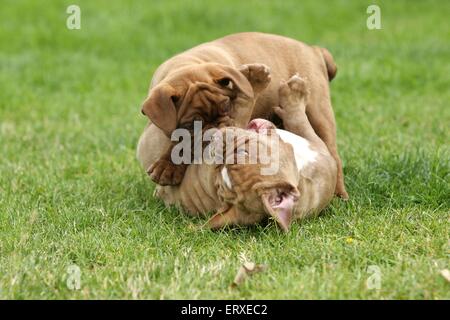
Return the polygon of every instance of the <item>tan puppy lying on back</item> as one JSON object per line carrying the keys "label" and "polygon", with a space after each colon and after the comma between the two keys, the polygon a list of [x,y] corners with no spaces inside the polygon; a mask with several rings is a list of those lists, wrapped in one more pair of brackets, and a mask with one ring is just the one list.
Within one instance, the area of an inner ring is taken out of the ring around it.
{"label": "tan puppy lying on back", "polygon": [[[275,107],[275,112],[279,115],[288,131],[277,129],[268,120],[256,119],[250,122],[248,130],[233,128],[222,129],[219,133],[224,134],[231,129],[236,135],[238,141],[233,153],[243,152],[245,158],[251,139],[257,139],[258,147],[271,145],[270,165],[277,164],[278,169],[273,175],[262,175],[260,159],[254,164],[224,164],[220,165],[194,164],[188,166],[185,178],[180,186],[157,186],[156,195],[163,199],[167,205],[177,205],[193,215],[203,215],[211,211],[218,211],[206,224],[214,229],[229,225],[248,225],[257,223],[268,217],[273,217],[284,231],[288,230],[291,222],[320,212],[332,199],[335,187],[337,166],[334,159],[321,139],[316,135],[309,122],[305,112],[307,91],[305,81],[298,76],[294,76],[286,83],[282,83],[279,89],[280,99],[280,106]],[[268,134],[263,132],[267,129],[275,129]],[[293,114],[298,121],[291,121]]]}
{"label": "tan puppy lying on back", "polygon": [[[196,120],[202,121],[204,128],[228,126],[236,126],[242,128],[252,119],[259,118],[276,121],[273,105],[279,105],[278,88],[281,79],[287,79],[297,72],[308,80],[310,93],[306,106],[306,113],[314,130],[327,146],[338,167],[335,193],[344,198],[348,197],[345,188],[341,162],[337,150],[335,121],[330,99],[329,83],[335,76],[337,69],[332,57],[326,49],[307,45],[291,38],[261,33],[250,32],[230,35],[195,47],[173,57],[162,64],[154,73],[148,96],[143,105],[142,111],[152,121],[139,140],[138,154],[152,180],[161,185],[178,185],[183,179],[187,164],[173,164],[170,154],[174,144],[167,143],[172,132],[178,128],[192,129],[192,123]],[[157,154],[147,146],[156,134],[165,143],[165,149]]]}

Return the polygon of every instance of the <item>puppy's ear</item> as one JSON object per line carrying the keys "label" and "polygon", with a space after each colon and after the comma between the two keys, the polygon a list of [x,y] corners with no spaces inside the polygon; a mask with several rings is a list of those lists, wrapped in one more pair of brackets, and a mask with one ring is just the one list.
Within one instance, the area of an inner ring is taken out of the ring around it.
{"label": "puppy's ear", "polygon": [[240,220],[239,217],[239,213],[235,206],[232,206],[222,211],[223,210],[221,210],[210,218],[206,223],[206,227],[215,230],[220,229],[224,227],[234,225],[238,225]]}
{"label": "puppy's ear", "polygon": [[293,211],[295,203],[299,197],[299,192],[297,188],[289,183],[285,182],[273,186],[269,189],[267,189],[262,193],[261,198],[266,211],[269,214],[276,220],[278,224],[284,232],[287,232],[293,219]]}
{"label": "puppy's ear", "polygon": [[243,94],[249,98],[253,98],[254,96],[253,89],[250,83],[246,77],[238,70],[232,67],[223,65],[221,69],[225,72],[221,72],[214,79],[216,83],[225,88],[232,89],[236,89],[243,93]]}
{"label": "puppy's ear", "polygon": [[176,128],[177,114],[174,102],[178,98],[177,93],[174,88],[169,85],[165,84],[156,87],[151,90],[149,95],[143,104],[142,111],[151,121],[154,124],[158,127],[170,138],[171,134]]}

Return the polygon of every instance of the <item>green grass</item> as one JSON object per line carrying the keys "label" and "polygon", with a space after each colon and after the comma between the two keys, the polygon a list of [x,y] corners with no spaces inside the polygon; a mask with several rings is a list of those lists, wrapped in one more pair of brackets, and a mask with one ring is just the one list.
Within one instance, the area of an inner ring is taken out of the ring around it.
{"label": "green grass", "polygon": [[[450,299],[450,285],[438,272],[449,267],[449,220],[450,198],[449,173],[450,29],[448,21],[450,1],[381,1],[382,30],[369,31],[366,27],[366,7],[374,1],[332,1],[320,4],[316,1],[193,1],[188,6],[186,1],[76,1],[82,11],[81,30],[66,30],[66,7],[75,1],[7,1],[2,1],[0,17],[0,298],[38,299],[69,298],[230,298],[347,299]],[[290,234],[283,234],[273,225],[217,232],[199,231],[195,228],[202,220],[184,216],[152,199],[153,187],[135,160],[135,146],[146,121],[139,113],[152,73],[159,64],[172,55],[197,44],[229,33],[251,30],[282,34],[326,47],[332,52],[339,67],[338,75],[331,85],[333,101],[338,124],[338,140],[351,200],[347,202],[335,200],[322,216],[294,225]],[[229,286],[243,258],[269,265],[265,272],[256,275],[236,290]],[[69,290],[67,267],[74,264],[81,269],[81,290]],[[368,266],[377,265],[381,272],[381,289],[367,289]]]}

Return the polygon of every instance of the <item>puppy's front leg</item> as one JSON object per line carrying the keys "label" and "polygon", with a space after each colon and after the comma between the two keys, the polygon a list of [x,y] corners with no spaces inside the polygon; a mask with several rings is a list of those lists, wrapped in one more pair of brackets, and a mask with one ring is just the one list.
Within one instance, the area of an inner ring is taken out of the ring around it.
{"label": "puppy's front leg", "polygon": [[234,118],[235,125],[242,128],[246,127],[251,118],[256,101],[260,95],[269,84],[271,80],[270,69],[266,65],[258,63],[251,64],[246,64],[239,67],[238,69],[247,79],[252,87],[254,95],[253,98],[240,95],[238,95],[233,102],[233,107],[230,115],[233,120]]}
{"label": "puppy's front leg", "polygon": [[247,78],[251,85],[255,95],[255,98],[267,87],[271,80],[270,72],[270,68],[264,64],[256,63],[250,64],[245,64],[241,66],[238,70]]}
{"label": "puppy's front leg", "polygon": [[306,103],[309,92],[306,81],[298,75],[295,75],[286,82],[281,83],[279,90],[279,106],[274,106],[274,112],[282,119],[285,129],[314,143],[319,147],[327,151],[327,148],[321,139],[317,136],[308,119],[306,113]]}
{"label": "puppy's front leg", "polygon": [[163,186],[168,185],[176,185],[180,184],[183,179],[185,172],[187,168],[187,164],[174,164],[171,157],[173,148],[175,144],[173,142],[170,146],[158,160],[150,166],[147,172],[153,182]]}

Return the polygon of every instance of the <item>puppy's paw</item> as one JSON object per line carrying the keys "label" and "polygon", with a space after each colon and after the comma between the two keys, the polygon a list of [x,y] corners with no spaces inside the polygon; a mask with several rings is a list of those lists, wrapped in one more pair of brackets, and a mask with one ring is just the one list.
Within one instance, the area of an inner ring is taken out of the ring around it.
{"label": "puppy's paw", "polygon": [[279,90],[279,106],[274,107],[274,112],[283,119],[284,117],[288,116],[293,113],[298,111],[305,112],[306,104],[306,99],[308,95],[308,90],[307,85],[305,79],[296,74],[292,77],[286,82],[283,81],[280,85]]}
{"label": "puppy's paw", "polygon": [[147,173],[150,177],[152,181],[162,186],[169,185],[176,185],[180,184],[184,176],[187,166],[183,164],[176,165],[169,161],[164,159],[160,159],[149,167]]}
{"label": "puppy's paw", "polygon": [[349,199],[349,196],[347,192],[343,183],[344,182],[338,182],[336,187],[335,190],[335,195],[342,199],[346,201],[347,200]]}
{"label": "puppy's paw", "polygon": [[336,190],[335,193],[335,195],[345,201],[349,200],[349,196],[347,192],[344,190]]}
{"label": "puppy's paw", "polygon": [[255,94],[259,94],[261,92],[267,87],[271,80],[270,72],[270,68],[263,64],[256,63],[252,64],[248,64],[242,65],[239,69],[240,73],[241,71],[249,81],[253,89]]}
{"label": "puppy's paw", "polygon": [[219,129],[225,127],[235,126],[234,125],[234,120],[230,117],[228,115],[226,116],[220,117],[216,120],[216,124],[215,127]]}

